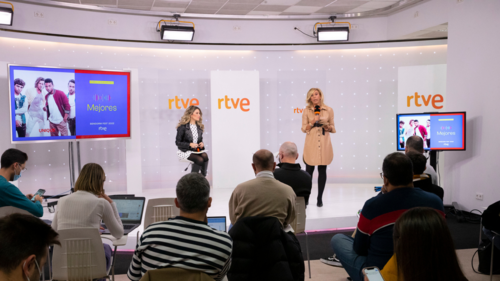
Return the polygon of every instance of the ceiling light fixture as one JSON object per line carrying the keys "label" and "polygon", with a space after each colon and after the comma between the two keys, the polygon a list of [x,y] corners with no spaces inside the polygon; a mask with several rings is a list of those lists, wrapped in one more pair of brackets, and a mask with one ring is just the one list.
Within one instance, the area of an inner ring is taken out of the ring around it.
{"label": "ceiling light fixture", "polygon": [[[351,25],[349,22],[335,22],[335,16],[330,17],[331,22],[320,22],[315,24],[314,28],[314,32],[317,37],[317,42],[326,42],[345,41],[349,41],[349,36]],[[348,24],[350,27],[345,26],[339,27],[335,26],[331,27],[316,27],[323,24]]]}
{"label": "ceiling light fixture", "polygon": [[[157,27],[157,31],[161,33],[161,40],[174,41],[192,41],[194,37],[195,30],[195,26],[193,22],[183,21],[179,21],[178,19],[181,15],[175,14],[175,20],[160,20]],[[192,24],[192,26],[179,26],[180,23]],[[167,23],[175,23],[171,24],[162,25],[161,26],[162,22]]]}
{"label": "ceiling light fixture", "polygon": [[14,7],[12,3],[0,1],[0,3],[5,4],[7,4],[11,6],[11,8],[1,7],[0,8],[0,25],[5,25],[12,26],[13,21]]}

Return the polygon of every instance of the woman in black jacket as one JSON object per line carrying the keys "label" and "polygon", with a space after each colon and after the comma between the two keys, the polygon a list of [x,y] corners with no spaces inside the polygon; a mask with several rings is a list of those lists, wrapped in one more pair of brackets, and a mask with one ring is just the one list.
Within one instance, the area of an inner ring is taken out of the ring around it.
{"label": "woman in black jacket", "polygon": [[203,134],[204,126],[202,123],[202,114],[201,109],[196,106],[189,106],[182,117],[177,127],[176,144],[178,148],[177,156],[181,159],[186,159],[192,161],[193,163],[191,172],[197,173],[201,170],[202,175],[206,177],[208,162],[209,161],[208,156],[205,152],[201,152],[206,148],[203,142]]}

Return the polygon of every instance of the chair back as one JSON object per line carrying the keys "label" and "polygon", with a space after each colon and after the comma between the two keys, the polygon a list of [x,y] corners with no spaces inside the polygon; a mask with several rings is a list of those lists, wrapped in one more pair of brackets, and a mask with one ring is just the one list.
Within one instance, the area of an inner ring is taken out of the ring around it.
{"label": "chair back", "polygon": [[170,267],[171,268],[166,268],[147,271],[145,275],[139,281],[161,281],[165,280],[174,281],[215,281],[205,273],[200,271],[188,270],[180,268]]}
{"label": "chair back", "polygon": [[157,222],[166,221],[171,218],[176,216],[173,213],[173,206],[171,205],[155,205],[157,206],[153,206],[153,222]]}
{"label": "chair back", "polygon": [[7,216],[11,214],[17,213],[22,214],[33,215],[27,211],[16,207],[10,206],[6,206],[4,207],[0,207],[0,218]]}
{"label": "chair back", "polygon": [[295,219],[290,223],[296,235],[304,232],[305,230],[306,219],[305,198],[303,197],[296,197],[295,204]]}
{"label": "chair back", "polygon": [[180,214],[180,209],[175,206],[175,198],[157,198],[153,199],[149,199],[146,206],[146,211],[144,219],[144,230],[151,224],[155,222],[155,219],[154,206],[169,205],[173,206],[172,207],[172,215],[173,217],[181,215]]}
{"label": "chair back", "polygon": [[58,230],[61,246],[55,245],[53,252],[53,280],[76,280],[80,281],[97,279],[107,277],[106,262],[103,244],[99,232],[96,228],[76,228],[72,229]]}

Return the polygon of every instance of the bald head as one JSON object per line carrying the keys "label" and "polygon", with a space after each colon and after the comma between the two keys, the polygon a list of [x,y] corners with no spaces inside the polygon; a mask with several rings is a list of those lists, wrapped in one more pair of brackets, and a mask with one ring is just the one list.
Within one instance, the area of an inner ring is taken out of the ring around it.
{"label": "bald head", "polygon": [[405,154],[407,154],[411,151],[414,151],[419,153],[423,153],[424,151],[424,146],[423,139],[419,136],[411,136],[407,141],[406,143]]}
{"label": "bald head", "polygon": [[295,143],[291,142],[286,142],[281,145],[281,146],[279,150],[279,155],[281,162],[291,163],[295,163],[295,161],[298,157],[297,147]]}
{"label": "bald head", "polygon": [[275,167],[274,157],[272,153],[268,150],[264,149],[262,149],[258,151],[253,155],[253,165],[256,172],[257,173],[264,170],[273,171]]}

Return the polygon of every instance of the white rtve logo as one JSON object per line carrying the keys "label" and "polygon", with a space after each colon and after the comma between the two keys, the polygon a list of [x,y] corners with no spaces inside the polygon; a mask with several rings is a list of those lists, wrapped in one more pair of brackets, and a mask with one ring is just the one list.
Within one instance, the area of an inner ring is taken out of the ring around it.
{"label": "white rtve logo", "polygon": [[100,130],[107,131],[107,127],[99,127],[98,130]]}

